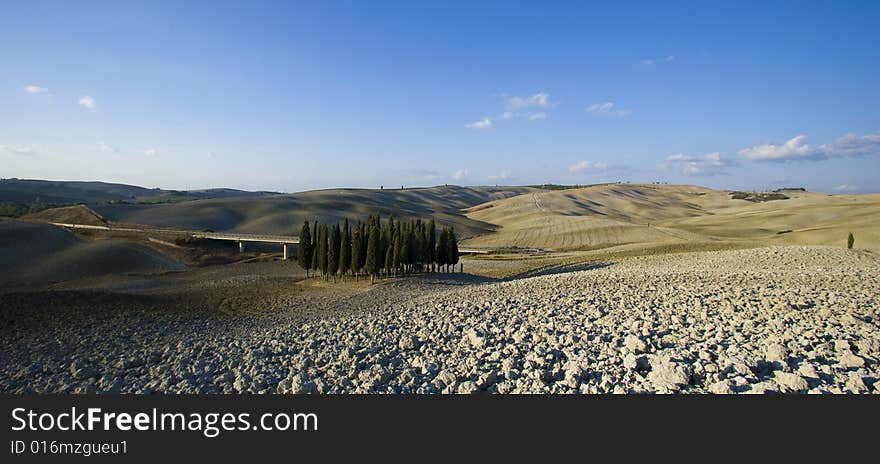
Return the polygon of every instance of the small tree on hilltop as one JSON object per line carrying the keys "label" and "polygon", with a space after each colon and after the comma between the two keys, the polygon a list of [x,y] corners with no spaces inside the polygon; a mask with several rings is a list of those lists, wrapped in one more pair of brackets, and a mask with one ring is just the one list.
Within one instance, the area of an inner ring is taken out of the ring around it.
{"label": "small tree on hilltop", "polygon": [[847,245],[848,249],[852,249],[854,245],[854,236],[852,232],[850,232],[848,236],[847,243]]}

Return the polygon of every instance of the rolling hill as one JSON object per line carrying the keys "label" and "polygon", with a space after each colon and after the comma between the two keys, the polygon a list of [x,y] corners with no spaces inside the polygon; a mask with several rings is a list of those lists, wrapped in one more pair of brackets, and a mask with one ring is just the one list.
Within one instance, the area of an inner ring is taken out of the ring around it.
{"label": "rolling hill", "polygon": [[[394,190],[332,189],[286,194],[242,196],[225,189],[210,190],[225,197],[172,202],[142,203],[115,201],[56,208],[22,216],[25,220],[93,224],[115,223],[195,230],[229,231],[259,234],[297,235],[304,220],[335,223],[347,219],[362,219],[371,214],[392,215],[397,219],[434,218],[442,225],[455,226],[464,246],[498,248],[520,247],[568,251],[592,250],[623,246],[635,250],[672,245],[735,244],[739,246],[790,244],[843,246],[850,231],[856,236],[856,248],[880,250],[880,195],[833,195],[795,190],[771,194],[720,191],[691,185],[669,185],[607,184],[552,190],[529,187],[470,187],[448,186]],[[89,192],[99,187],[102,196],[144,193],[137,187],[86,183],[77,187]]]}
{"label": "rolling hill", "polygon": [[880,195],[831,195],[793,190],[770,198],[788,198],[771,201],[749,201],[736,198],[728,192],[687,185],[647,185],[610,184],[556,191],[539,191],[474,206],[466,211],[468,218],[496,225],[497,231],[465,240],[463,245],[477,247],[523,247],[562,250],[585,250],[629,244],[744,242],[842,246],[849,231],[856,235],[858,247],[878,249],[880,242],[877,226],[880,222]]}
{"label": "rolling hill", "polygon": [[24,215],[19,219],[29,221],[35,221],[74,224],[95,225],[103,225],[107,222],[92,209],[82,204],[77,205],[52,208],[37,212]]}
{"label": "rolling hill", "polygon": [[399,190],[341,189],[320,190],[255,198],[226,198],[162,204],[110,204],[96,205],[92,208],[105,219],[118,223],[142,224],[152,226],[195,230],[234,231],[245,233],[296,235],[305,220],[333,223],[348,219],[364,219],[371,214],[392,215],[398,219],[434,218],[444,225],[453,225],[462,236],[485,234],[494,230],[494,226],[483,221],[466,217],[461,210],[479,204],[537,190],[529,187],[473,187],[440,186]]}

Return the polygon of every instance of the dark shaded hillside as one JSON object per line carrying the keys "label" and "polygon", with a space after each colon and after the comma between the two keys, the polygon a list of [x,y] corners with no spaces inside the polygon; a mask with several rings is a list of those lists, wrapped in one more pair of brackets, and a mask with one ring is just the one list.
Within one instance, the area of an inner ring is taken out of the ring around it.
{"label": "dark shaded hillside", "polygon": [[51,225],[0,219],[0,255],[3,259],[0,263],[0,288],[9,285],[29,285],[65,281],[87,277],[124,274],[146,274],[180,270],[185,269],[182,264],[152,248],[125,240],[115,239],[105,239],[90,241],[81,240],[69,231]]}

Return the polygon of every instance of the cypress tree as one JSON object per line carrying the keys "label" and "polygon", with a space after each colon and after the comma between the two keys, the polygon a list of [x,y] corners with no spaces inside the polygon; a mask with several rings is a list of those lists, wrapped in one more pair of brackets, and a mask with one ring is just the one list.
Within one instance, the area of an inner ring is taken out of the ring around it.
{"label": "cypress tree", "polygon": [[334,224],[330,232],[330,236],[328,246],[328,275],[334,277],[334,281],[339,268],[340,260],[339,251],[340,253],[340,248],[341,236],[339,224]]}
{"label": "cypress tree", "polygon": [[383,241],[383,231],[381,218],[378,214],[374,217],[374,221],[377,228],[378,245],[376,259],[377,257],[377,278],[384,265],[385,249]]}
{"label": "cypress tree", "polygon": [[318,247],[319,252],[318,259],[318,263],[322,276],[326,277],[328,269],[328,228],[326,224],[321,224]]}
{"label": "cypress tree", "polygon": [[312,247],[313,251],[313,264],[312,268],[315,276],[320,275],[322,266],[321,255],[323,251],[321,244],[321,228],[319,224],[315,221],[315,228],[313,228],[313,243]]}
{"label": "cypress tree", "polygon": [[422,226],[420,238],[422,270],[423,272],[427,271],[431,261],[430,258],[431,253],[429,249],[429,245],[427,231],[427,225],[423,222]]}
{"label": "cypress tree", "polygon": [[339,267],[338,272],[343,276],[348,272],[351,262],[350,253],[351,255],[351,244],[350,229],[347,218],[342,228],[341,233],[339,260]]}
{"label": "cypress tree", "polygon": [[349,265],[352,275],[357,276],[361,269],[358,265],[361,260],[361,223],[359,220],[352,229],[351,242],[351,264]]}
{"label": "cypress tree", "polygon": [[351,248],[350,257],[351,261],[350,266],[353,275],[357,277],[360,270],[359,262],[360,264],[361,238],[361,225],[359,221],[353,228],[353,235],[351,241]]}
{"label": "cypress tree", "polygon": [[386,254],[384,262],[384,267],[386,276],[390,276],[393,266],[394,249],[393,244],[387,247]]}
{"label": "cypress tree", "polygon": [[[391,249],[392,245],[394,226],[393,216],[390,216],[384,228],[379,221],[380,235],[380,258],[384,260],[381,264],[386,264],[389,249]],[[387,273],[388,267],[384,266]]]}
{"label": "cypress tree", "polygon": [[368,227],[366,223],[361,223],[361,240],[358,260],[358,264],[357,268],[361,270],[365,267],[367,250],[368,242]]}
{"label": "cypress tree", "polygon": [[422,223],[420,219],[417,223],[417,227],[414,236],[418,269],[417,269],[420,273],[423,269],[424,263],[427,263],[426,240],[424,223]]}
{"label": "cypress tree", "polygon": [[311,268],[314,271],[313,276],[317,274],[319,267],[318,257],[319,255],[319,250],[318,241],[319,231],[316,228],[311,247],[312,251],[312,255]]}
{"label": "cypress tree", "polygon": [[298,248],[298,263],[306,272],[306,277],[308,278],[312,262],[311,235],[308,220],[303,225],[300,234]]}
{"label": "cypress tree", "polygon": [[401,264],[401,245],[400,236],[398,235],[394,238],[393,252],[392,267],[396,270],[400,268]]}
{"label": "cypress tree", "polygon": [[366,271],[370,274],[372,282],[379,270],[380,265],[379,262],[379,242],[380,240],[378,227],[374,223],[370,228],[367,243],[367,249],[365,261],[365,265]]}
{"label": "cypress tree", "polygon": [[426,261],[430,263],[431,269],[433,272],[434,268],[434,264],[436,260],[436,229],[435,222],[432,218],[428,223],[426,232],[427,240],[426,249],[427,247],[428,256]]}
{"label": "cypress tree", "polygon": [[394,241],[397,235],[397,233],[394,227],[393,218],[389,216],[389,222],[386,226],[384,233],[386,246],[384,263],[384,267],[386,275],[392,275],[394,256]]}
{"label": "cypress tree", "polygon": [[848,249],[852,249],[854,245],[854,236],[851,231],[848,236],[847,243],[847,247]]}
{"label": "cypress tree", "polygon": [[318,273],[320,268],[319,265],[319,260],[318,256],[319,252],[319,242],[320,230],[318,221],[317,220],[313,222],[312,235],[311,251],[312,257],[312,264],[311,268],[314,272],[314,275]]}
{"label": "cypress tree", "polygon": [[448,264],[446,257],[447,251],[448,231],[445,227],[441,230],[436,245],[435,254],[435,258],[438,268],[442,268]]}
{"label": "cypress tree", "polygon": [[454,267],[459,261],[459,252],[457,243],[457,239],[454,232],[454,228],[450,228],[447,239],[447,254],[446,258],[448,263],[452,265],[454,272]]}
{"label": "cypress tree", "polygon": [[412,231],[410,227],[406,226],[401,232],[400,257],[401,264],[404,270],[408,272],[411,264],[412,264],[412,244],[411,237]]}
{"label": "cypress tree", "polygon": [[415,272],[417,268],[420,261],[420,257],[421,251],[419,243],[419,226],[418,221],[414,222],[409,234],[410,246],[410,253],[411,271]]}

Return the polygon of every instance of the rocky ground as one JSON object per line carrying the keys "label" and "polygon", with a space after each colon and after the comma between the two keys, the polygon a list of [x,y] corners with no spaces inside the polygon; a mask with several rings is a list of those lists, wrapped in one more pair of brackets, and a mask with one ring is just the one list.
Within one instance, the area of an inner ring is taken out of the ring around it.
{"label": "rocky ground", "polygon": [[622,259],[582,270],[503,281],[459,275],[436,275],[394,280],[373,286],[330,287],[312,284],[283,296],[278,310],[245,316],[182,310],[157,296],[74,292],[1,295],[0,392],[370,393],[670,393],[880,393],[880,260],[872,253],[830,248],[778,247],[758,249],[674,254]]}

